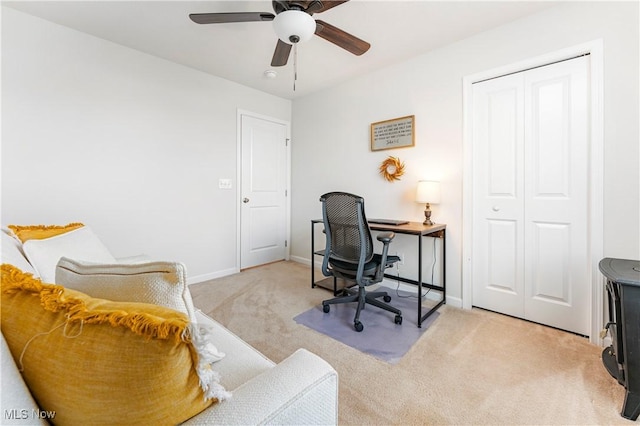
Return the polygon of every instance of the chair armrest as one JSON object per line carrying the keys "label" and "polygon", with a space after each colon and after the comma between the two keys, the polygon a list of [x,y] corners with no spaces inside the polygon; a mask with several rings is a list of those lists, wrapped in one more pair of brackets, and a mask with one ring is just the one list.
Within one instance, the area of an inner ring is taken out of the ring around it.
{"label": "chair armrest", "polygon": [[233,391],[230,399],[213,405],[183,424],[185,425],[222,424],[226,425],[237,424],[247,425],[264,424],[293,424],[297,425],[314,424],[337,424],[338,416],[338,373],[323,359],[304,349],[299,349],[289,357],[270,369],[246,382]]}
{"label": "chair armrest", "polygon": [[395,233],[390,231],[386,232],[382,232],[377,235],[377,240],[382,242],[386,244],[390,243],[394,238],[395,237]]}
{"label": "chair armrest", "polygon": [[387,263],[387,259],[390,242],[392,241],[395,236],[395,232],[388,231],[386,232],[382,232],[377,235],[377,240],[383,243],[380,265],[378,267],[375,275],[374,282],[380,282],[383,278],[385,268],[390,267]]}

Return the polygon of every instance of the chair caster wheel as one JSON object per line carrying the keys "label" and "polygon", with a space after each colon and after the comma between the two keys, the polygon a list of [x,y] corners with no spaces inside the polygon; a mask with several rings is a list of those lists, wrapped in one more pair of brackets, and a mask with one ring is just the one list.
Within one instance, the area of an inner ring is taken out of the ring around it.
{"label": "chair caster wheel", "polygon": [[388,303],[392,301],[390,300],[392,300],[390,296],[386,295],[383,298],[384,302]]}
{"label": "chair caster wheel", "polygon": [[354,327],[357,332],[359,332],[363,331],[363,324],[360,322],[358,321],[354,323]]}
{"label": "chair caster wheel", "polygon": [[396,315],[394,320],[395,324],[401,325],[403,320],[402,316],[400,315]]}
{"label": "chair caster wheel", "polygon": [[326,304],[323,304],[323,312],[325,313],[329,313],[330,311],[330,305]]}

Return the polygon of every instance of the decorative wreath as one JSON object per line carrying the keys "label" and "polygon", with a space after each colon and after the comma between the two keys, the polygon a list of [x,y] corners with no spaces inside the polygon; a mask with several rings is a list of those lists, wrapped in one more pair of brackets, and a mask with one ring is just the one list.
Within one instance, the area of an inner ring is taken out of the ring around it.
{"label": "decorative wreath", "polygon": [[405,164],[396,157],[390,156],[385,160],[384,160],[379,168],[379,172],[387,181],[392,182],[396,180],[400,180],[400,178],[404,173]]}

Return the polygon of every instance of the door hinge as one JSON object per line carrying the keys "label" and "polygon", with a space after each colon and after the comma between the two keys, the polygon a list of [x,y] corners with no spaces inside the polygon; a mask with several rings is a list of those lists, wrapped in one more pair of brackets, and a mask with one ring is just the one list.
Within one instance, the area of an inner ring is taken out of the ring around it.
{"label": "door hinge", "polygon": [[285,241],[285,247],[289,246],[288,245],[288,241],[286,239]]}
{"label": "door hinge", "polygon": [[287,138],[285,140],[285,146],[288,146],[288,144],[290,140],[291,139]]}
{"label": "door hinge", "polygon": [[285,190],[285,197],[289,196],[288,195],[288,190]]}

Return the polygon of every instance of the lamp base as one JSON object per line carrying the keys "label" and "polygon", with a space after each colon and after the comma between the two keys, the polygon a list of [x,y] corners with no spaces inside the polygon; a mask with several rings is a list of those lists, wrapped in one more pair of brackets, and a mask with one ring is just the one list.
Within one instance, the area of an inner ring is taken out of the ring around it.
{"label": "lamp base", "polygon": [[425,214],[425,221],[422,223],[425,225],[430,226],[434,225],[434,222],[431,221],[431,212],[429,203],[426,203],[424,214]]}

